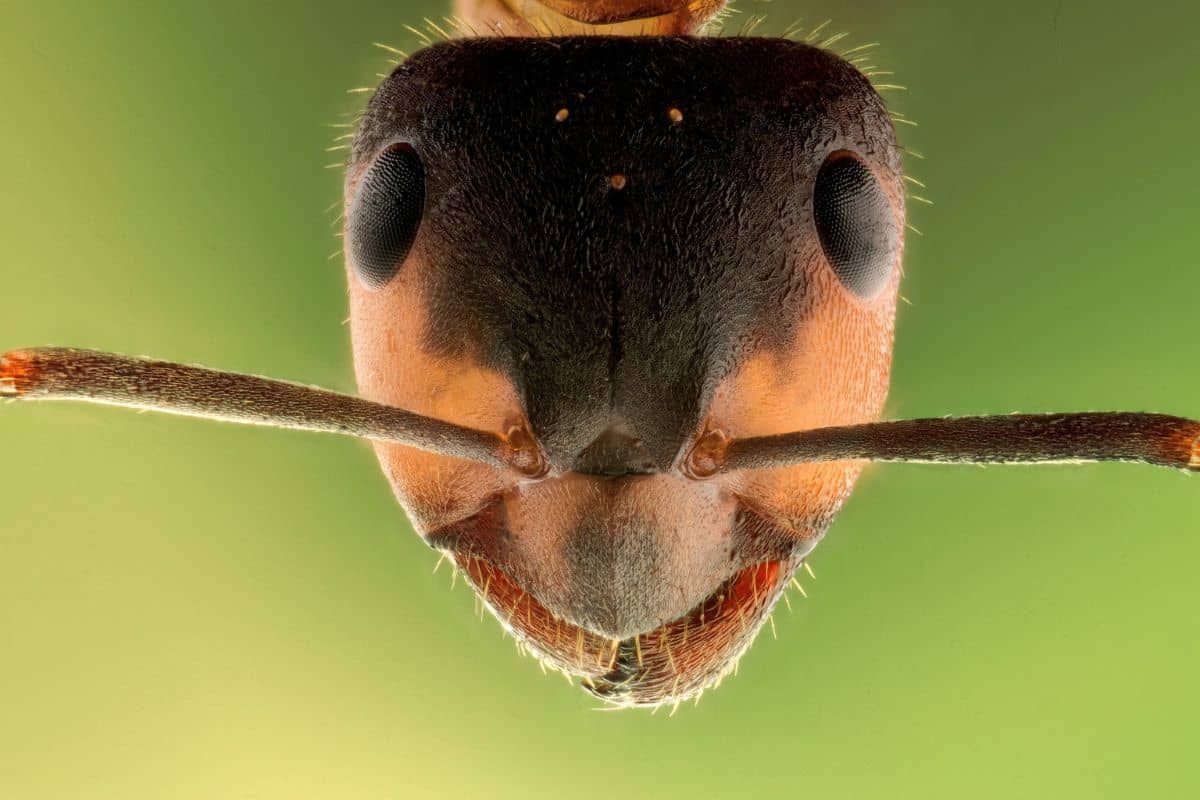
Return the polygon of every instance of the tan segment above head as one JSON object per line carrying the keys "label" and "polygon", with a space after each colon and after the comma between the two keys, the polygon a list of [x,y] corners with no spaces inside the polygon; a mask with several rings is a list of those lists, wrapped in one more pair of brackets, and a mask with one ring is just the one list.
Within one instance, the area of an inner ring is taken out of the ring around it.
{"label": "tan segment above head", "polygon": [[724,0],[693,0],[689,3],[678,0],[455,0],[455,14],[481,35],[675,35],[698,34],[725,6]]}
{"label": "tan segment above head", "polygon": [[[485,368],[468,355],[457,358],[437,357],[426,352],[418,345],[429,322],[427,307],[423,304],[419,277],[430,270],[422,254],[413,256],[408,268],[379,291],[362,291],[348,265],[351,293],[351,329],[355,346],[355,365],[360,395],[385,405],[405,409],[423,409],[428,416],[441,420],[470,420],[471,426],[484,431],[505,431],[524,420],[516,390],[507,379]],[[382,467],[414,525],[422,535],[475,513],[497,492],[512,488],[512,476],[485,465],[385,442],[374,443]]]}

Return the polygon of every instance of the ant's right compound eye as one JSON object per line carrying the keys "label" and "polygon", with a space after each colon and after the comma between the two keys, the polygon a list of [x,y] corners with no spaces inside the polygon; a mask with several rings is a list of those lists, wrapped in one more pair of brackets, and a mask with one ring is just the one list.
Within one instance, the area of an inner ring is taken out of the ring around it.
{"label": "ant's right compound eye", "polygon": [[375,289],[387,284],[400,269],[415,239],[422,218],[425,196],[425,177],[421,160],[415,149],[408,143],[397,143],[389,147],[378,156],[360,182],[350,208],[347,230],[350,260],[356,273],[366,288]]}

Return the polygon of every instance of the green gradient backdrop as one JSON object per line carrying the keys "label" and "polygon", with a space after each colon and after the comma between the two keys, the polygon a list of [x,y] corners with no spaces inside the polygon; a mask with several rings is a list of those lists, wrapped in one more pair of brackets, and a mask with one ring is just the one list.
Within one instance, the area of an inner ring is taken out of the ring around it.
{"label": "green gradient backdrop", "polygon": [[[1196,795],[1200,644],[1194,564],[1200,556],[1200,483],[1179,474],[1124,466],[1031,469],[873,468],[814,559],[819,579],[742,662],[740,676],[677,715],[594,714],[594,702],[517,655],[494,622],[475,619],[469,592],[430,572],[436,558],[412,535],[363,443],[62,405],[0,408],[0,796],[11,798],[717,797],[767,792],[790,797],[1116,797]],[[401,24],[444,11],[438,3],[332,2],[143,4],[9,1],[0,13],[0,232],[0,346],[75,343],[351,388],[343,287],[327,207],[339,198],[340,173],[323,168],[332,123],[361,99],[343,94],[386,66],[371,41],[408,42]],[[911,213],[926,237],[910,242],[891,411],[903,415],[1131,407],[1200,415],[1200,373],[1196,360],[1200,78],[1194,34],[1200,13],[1180,3],[1042,2],[776,2],[764,31],[779,31],[799,14],[883,43],[879,58],[913,89],[894,102],[922,125],[901,134],[930,158],[909,164],[939,205]]]}

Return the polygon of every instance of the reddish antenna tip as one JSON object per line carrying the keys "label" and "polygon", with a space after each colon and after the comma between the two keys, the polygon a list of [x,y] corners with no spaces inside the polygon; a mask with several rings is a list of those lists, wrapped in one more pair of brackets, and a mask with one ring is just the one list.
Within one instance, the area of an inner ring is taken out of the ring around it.
{"label": "reddish antenna tip", "polygon": [[1179,433],[1179,437],[1172,442],[1170,446],[1174,451],[1179,462],[1183,469],[1192,472],[1200,472],[1200,421],[1189,420]]}
{"label": "reddish antenna tip", "polygon": [[7,397],[16,397],[28,393],[31,384],[35,379],[37,371],[29,351],[17,350],[3,354],[0,358],[0,396]]}

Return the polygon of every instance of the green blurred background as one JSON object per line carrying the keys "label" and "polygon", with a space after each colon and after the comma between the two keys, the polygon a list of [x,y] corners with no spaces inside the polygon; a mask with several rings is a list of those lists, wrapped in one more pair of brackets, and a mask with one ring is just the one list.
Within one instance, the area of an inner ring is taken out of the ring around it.
{"label": "green blurred background", "polygon": [[[412,535],[364,443],[67,405],[0,407],[0,796],[15,798],[713,797],[756,794],[826,797],[1196,796],[1200,619],[1195,607],[1200,482],[1175,473],[1126,466],[976,469],[899,466],[873,468],[813,560],[819,578],[745,658],[738,677],[678,714],[594,713],[595,702],[518,656],[495,622],[474,617],[470,592],[431,572],[436,557]],[[412,43],[402,24],[446,12],[440,3],[38,3],[8,1],[0,14],[0,232],[0,346],[71,343],[352,388],[344,289],[328,207],[339,199],[340,176],[324,149],[363,96],[344,94],[388,67],[371,42]],[[911,90],[888,97],[921,126],[900,133],[929,160],[908,162],[938,205],[912,208],[911,221],[927,235],[910,240],[890,411],[902,415],[1125,408],[1200,414],[1196,350],[1200,84],[1195,36],[1200,10],[1175,2],[777,2],[742,9],[769,14],[761,32],[780,32],[798,16],[854,32],[850,44],[880,40],[878,61]]]}

